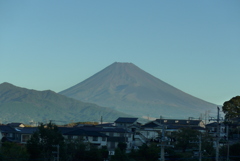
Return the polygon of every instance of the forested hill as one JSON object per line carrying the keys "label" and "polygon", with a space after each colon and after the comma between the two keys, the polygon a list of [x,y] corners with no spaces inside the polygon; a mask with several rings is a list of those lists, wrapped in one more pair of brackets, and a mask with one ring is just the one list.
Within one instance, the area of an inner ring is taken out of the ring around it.
{"label": "forested hill", "polygon": [[30,90],[25,88],[20,88],[8,83],[2,83],[0,86],[0,122],[16,122],[29,123],[29,121],[42,122],[52,120],[58,121],[62,123],[76,122],[83,121],[100,121],[101,116],[103,117],[103,121],[115,121],[119,116],[125,117],[129,117],[129,115],[116,111],[110,108],[105,107],[101,107],[95,104],[91,103],[86,103],[61,95],[49,90],[43,91]]}

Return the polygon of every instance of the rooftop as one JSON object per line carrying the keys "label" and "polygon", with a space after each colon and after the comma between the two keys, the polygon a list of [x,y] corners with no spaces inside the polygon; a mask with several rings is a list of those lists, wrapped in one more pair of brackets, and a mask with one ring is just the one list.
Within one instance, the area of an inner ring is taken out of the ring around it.
{"label": "rooftop", "polygon": [[130,118],[124,117],[120,117],[114,122],[117,123],[132,123],[136,122],[138,118]]}

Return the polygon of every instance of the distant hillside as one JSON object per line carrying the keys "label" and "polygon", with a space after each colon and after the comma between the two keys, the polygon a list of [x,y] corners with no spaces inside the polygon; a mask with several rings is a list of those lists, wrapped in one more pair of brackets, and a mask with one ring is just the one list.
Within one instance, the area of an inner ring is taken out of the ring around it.
{"label": "distant hillside", "polygon": [[42,122],[46,121],[53,120],[60,124],[68,123],[74,121],[74,122],[85,121],[100,121],[101,116],[103,117],[103,121],[115,121],[119,116],[129,117],[129,115],[116,111],[110,108],[102,107],[95,104],[89,103],[84,103],[65,96],[61,95],[49,90],[45,91],[41,91],[31,90],[14,86],[14,85],[7,83],[2,83],[0,86],[0,122],[17,122],[28,123],[32,120],[36,122]]}
{"label": "distant hillside", "polygon": [[153,76],[131,63],[118,63],[116,62],[107,67],[84,81],[61,92],[60,94],[83,101],[91,102],[103,106],[112,108],[122,112],[137,116],[147,116],[159,118],[159,116],[180,118],[199,117],[201,113],[204,113],[208,110],[216,110],[216,105],[197,98],[186,93],[168,84]]}

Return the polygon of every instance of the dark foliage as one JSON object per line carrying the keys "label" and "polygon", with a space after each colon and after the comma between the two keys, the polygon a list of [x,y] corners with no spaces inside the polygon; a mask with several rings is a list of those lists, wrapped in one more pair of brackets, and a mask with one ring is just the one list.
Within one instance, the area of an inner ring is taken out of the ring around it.
{"label": "dark foliage", "polygon": [[50,122],[46,125],[45,125],[41,123],[36,132],[34,132],[30,140],[28,141],[26,146],[29,153],[31,159],[39,159],[50,160],[55,157],[56,154],[53,154],[54,151],[58,151],[57,150],[56,144],[57,145],[62,149],[64,146],[64,139],[61,133],[58,129],[58,127]]}
{"label": "dark foliage", "polygon": [[149,160],[153,161],[157,161],[160,156],[159,157],[160,148],[156,145],[158,144],[153,143],[149,145],[145,144],[142,144],[144,145],[140,146],[138,150],[132,150],[130,154],[129,153],[130,158],[131,158],[138,161],[149,161]]}
{"label": "dark foliage", "polygon": [[240,116],[240,96],[237,96],[232,98],[228,101],[224,102],[222,109],[225,114],[225,119],[227,120],[235,118]]}
{"label": "dark foliage", "polygon": [[130,160],[127,154],[123,151],[118,148],[116,148],[115,151],[115,155],[111,156],[111,161],[130,161]]}
{"label": "dark foliage", "polygon": [[15,143],[8,142],[4,142],[1,147],[0,150],[0,161],[14,161],[25,160],[27,161],[29,159],[29,155],[25,147],[25,146]]}
{"label": "dark foliage", "polygon": [[[240,143],[235,143],[237,144],[230,145],[229,148],[229,158],[233,161],[239,161],[240,159],[240,152],[239,154],[240,150]],[[223,146],[220,150],[220,154],[222,158],[227,158],[227,154],[228,148],[226,144],[225,146]]]}
{"label": "dark foliage", "polygon": [[123,152],[125,152],[127,147],[127,144],[122,142],[118,143],[118,148]]}

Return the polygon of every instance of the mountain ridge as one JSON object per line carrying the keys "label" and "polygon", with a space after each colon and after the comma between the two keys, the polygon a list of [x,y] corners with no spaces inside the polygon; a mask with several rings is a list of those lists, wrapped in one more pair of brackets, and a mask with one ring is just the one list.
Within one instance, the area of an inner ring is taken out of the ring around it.
{"label": "mountain ridge", "polygon": [[102,107],[92,103],[87,103],[83,102],[61,95],[50,90],[40,91],[24,88],[18,87],[6,82],[1,84],[0,85],[0,108],[1,112],[0,114],[1,122],[8,120],[12,122],[19,122],[28,123],[29,120],[33,120],[36,122],[43,122],[43,120],[60,120],[68,123],[73,120],[78,121],[100,121],[100,118],[103,117],[104,121],[113,121],[121,116],[125,117],[129,117],[129,115],[119,112],[107,107]]}

